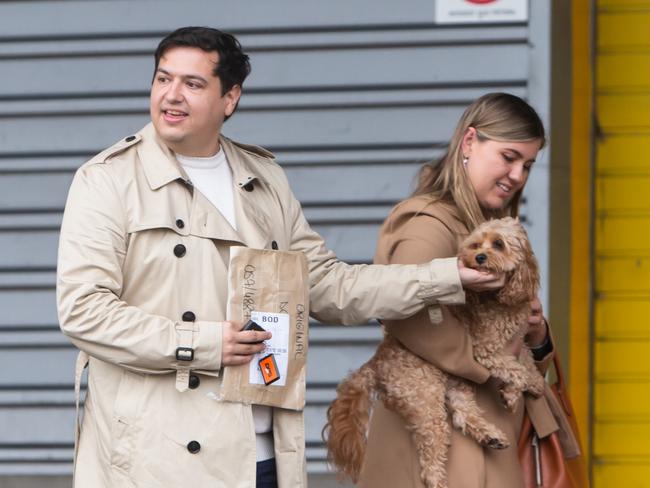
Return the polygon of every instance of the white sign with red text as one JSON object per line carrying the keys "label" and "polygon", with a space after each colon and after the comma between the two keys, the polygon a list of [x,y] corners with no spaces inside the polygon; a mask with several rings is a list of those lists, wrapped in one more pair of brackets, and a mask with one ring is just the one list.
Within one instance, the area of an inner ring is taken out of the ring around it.
{"label": "white sign with red text", "polygon": [[435,0],[435,22],[439,24],[489,23],[499,23],[522,22],[528,20],[528,0]]}

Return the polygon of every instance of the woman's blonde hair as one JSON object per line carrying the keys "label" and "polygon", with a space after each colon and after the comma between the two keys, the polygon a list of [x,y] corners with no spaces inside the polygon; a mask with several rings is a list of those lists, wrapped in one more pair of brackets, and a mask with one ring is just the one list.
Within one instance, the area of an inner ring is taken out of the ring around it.
{"label": "woman's blonde hair", "polygon": [[429,195],[435,200],[447,201],[456,205],[460,213],[461,218],[470,230],[488,218],[518,215],[518,206],[521,196],[522,190],[518,191],[504,209],[494,210],[481,208],[463,164],[462,141],[468,129],[472,126],[476,131],[476,136],[479,141],[492,140],[502,142],[524,142],[540,140],[540,150],[545,143],[545,131],[540,117],[531,106],[519,97],[505,93],[489,93],[474,101],[465,111],[460,119],[449,144],[447,152],[439,161],[426,163],[419,172],[418,183],[414,195]]}

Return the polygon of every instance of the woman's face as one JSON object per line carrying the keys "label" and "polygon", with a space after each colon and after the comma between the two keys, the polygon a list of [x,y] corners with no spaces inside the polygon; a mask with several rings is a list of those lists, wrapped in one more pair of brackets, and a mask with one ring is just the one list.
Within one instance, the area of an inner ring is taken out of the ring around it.
{"label": "woman's face", "polygon": [[537,140],[522,142],[502,142],[490,140],[479,141],[474,128],[469,128],[463,140],[462,148],[463,154],[467,159],[466,170],[479,202],[483,208],[495,210],[504,208],[518,191],[523,188],[541,145],[541,141]]}

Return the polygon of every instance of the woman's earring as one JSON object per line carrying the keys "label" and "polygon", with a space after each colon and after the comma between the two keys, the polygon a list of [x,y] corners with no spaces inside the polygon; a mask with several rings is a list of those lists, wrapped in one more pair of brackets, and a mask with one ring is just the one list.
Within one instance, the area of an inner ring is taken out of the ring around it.
{"label": "woman's earring", "polygon": [[462,161],[464,166],[466,167],[468,163],[469,160],[467,156],[463,156],[463,157]]}

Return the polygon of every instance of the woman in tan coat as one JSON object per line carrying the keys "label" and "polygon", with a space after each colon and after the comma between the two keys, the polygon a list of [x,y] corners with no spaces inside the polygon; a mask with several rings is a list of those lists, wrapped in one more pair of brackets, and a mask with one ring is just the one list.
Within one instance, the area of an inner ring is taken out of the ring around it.
{"label": "woman in tan coat", "polygon": [[[435,258],[456,256],[459,241],[486,218],[517,215],[520,197],[538,152],[545,143],[544,127],[536,112],[523,100],[509,94],[493,93],[479,98],[464,113],[450,142],[448,153],[437,164],[427,165],[422,169],[415,195],[396,206],[381,229],[375,261],[382,264],[419,263]],[[425,310],[405,320],[385,322],[385,330],[413,352],[448,373],[467,379],[475,384],[477,399],[487,418],[508,435],[511,446],[503,451],[485,448],[453,428],[447,464],[449,488],[522,488],[523,480],[516,447],[525,407],[538,431],[549,432],[559,428],[544,399],[526,398],[513,413],[502,406],[496,381],[490,378],[489,371],[474,360],[470,338],[464,328],[445,305],[435,309]],[[367,448],[359,483],[362,488],[422,488],[419,463],[413,442],[398,413],[389,410],[379,401],[375,406],[370,423]],[[538,299],[531,304],[526,345],[519,341],[508,346],[509,352],[516,355],[522,347],[530,347],[543,370],[554,347]]]}

